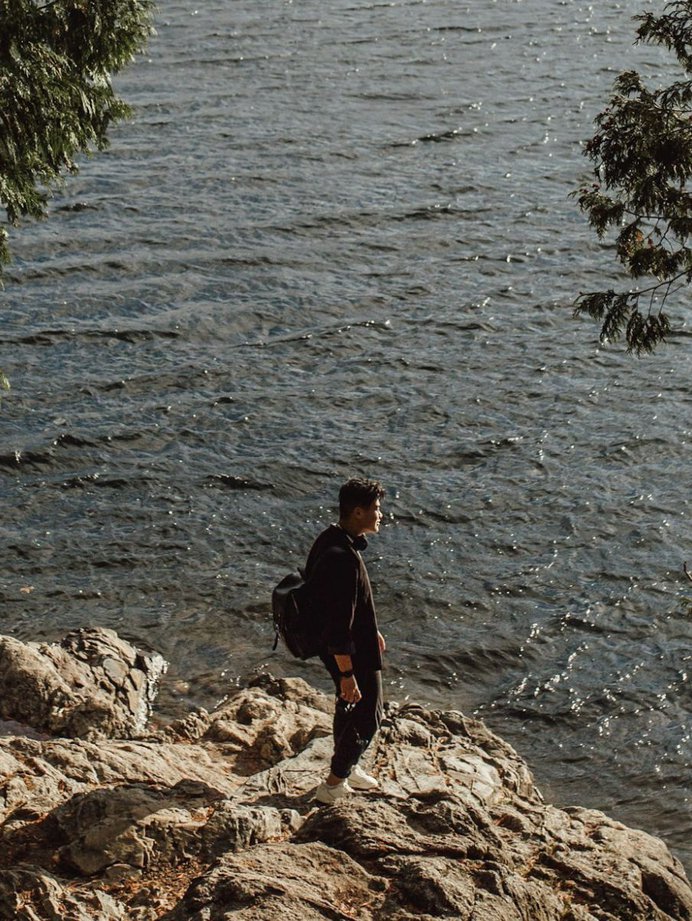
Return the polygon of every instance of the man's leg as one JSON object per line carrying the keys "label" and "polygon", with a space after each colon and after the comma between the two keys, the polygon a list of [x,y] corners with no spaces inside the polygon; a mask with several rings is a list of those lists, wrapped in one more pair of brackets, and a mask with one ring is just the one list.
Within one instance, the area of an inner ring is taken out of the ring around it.
{"label": "man's leg", "polygon": [[[338,739],[342,736],[349,723],[352,705],[347,703],[340,695],[340,673],[333,656],[329,655],[325,655],[320,657],[334,683],[335,689],[335,707],[332,726],[334,743],[333,750],[336,751]],[[343,781],[344,777],[338,777],[332,772],[327,782],[333,784]]]}
{"label": "man's leg", "polygon": [[[362,696],[357,705],[349,704],[340,697],[340,675],[333,656],[323,656],[322,660],[334,682],[336,697],[333,726],[334,740],[334,751],[331,763],[331,771],[326,781],[319,785],[315,797],[320,803],[335,803],[350,791],[346,780],[378,729],[381,721],[383,708],[381,671],[361,670],[354,662],[354,671]],[[356,786],[360,789],[375,789],[377,781],[361,772]]]}
{"label": "man's leg", "polygon": [[349,705],[339,697],[336,703],[334,725],[334,752],[331,764],[331,771],[334,778],[342,779],[347,778],[371,742],[381,723],[383,708],[382,681],[380,671],[355,669],[355,674],[362,697],[356,705]]}

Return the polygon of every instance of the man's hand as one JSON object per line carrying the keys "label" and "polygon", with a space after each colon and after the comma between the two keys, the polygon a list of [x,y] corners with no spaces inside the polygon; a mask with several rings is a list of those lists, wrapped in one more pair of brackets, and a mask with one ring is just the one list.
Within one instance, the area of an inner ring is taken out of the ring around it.
{"label": "man's hand", "polygon": [[362,696],[357,683],[355,676],[349,677],[342,677],[340,681],[340,695],[342,699],[349,703],[354,704],[358,703],[361,699]]}
{"label": "man's hand", "polygon": [[384,653],[386,650],[386,643],[385,639],[382,634],[378,630],[378,641],[380,653]]}

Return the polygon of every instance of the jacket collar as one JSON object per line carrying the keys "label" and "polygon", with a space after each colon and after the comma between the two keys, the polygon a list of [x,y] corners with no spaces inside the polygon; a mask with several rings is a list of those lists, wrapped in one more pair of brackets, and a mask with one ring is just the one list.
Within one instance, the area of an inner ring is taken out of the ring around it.
{"label": "jacket collar", "polygon": [[346,530],[336,523],[333,526],[345,539],[353,549],[360,552],[368,547],[368,542],[364,536],[360,535],[356,537],[351,536]]}

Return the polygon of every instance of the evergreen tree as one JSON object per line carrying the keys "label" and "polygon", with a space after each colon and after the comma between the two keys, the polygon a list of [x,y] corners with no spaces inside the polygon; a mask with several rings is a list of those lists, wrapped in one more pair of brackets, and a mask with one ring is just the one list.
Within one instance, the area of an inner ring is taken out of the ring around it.
{"label": "evergreen tree", "polygon": [[670,321],[664,305],[682,292],[692,280],[692,195],[688,186],[692,171],[692,0],[676,0],[665,5],[661,16],[648,12],[638,16],[637,40],[662,46],[674,54],[681,69],[681,79],[663,88],[650,89],[636,70],[623,73],[617,79],[609,105],[595,120],[596,132],[586,146],[585,154],[593,163],[593,184],[573,193],[601,239],[611,227],[616,230],[616,255],[633,278],[649,280],[628,291],[596,291],[581,294],[575,304],[575,314],[586,314],[601,322],[601,341],[615,341],[624,334],[629,352],[650,352],[669,334]]}
{"label": "evergreen tree", "polygon": [[[141,50],[151,32],[153,0],[0,0],[0,201],[6,210],[8,224],[16,225],[22,217],[45,218],[48,197],[64,175],[76,171],[76,155],[106,148],[109,124],[130,114],[127,106],[113,91],[110,78]],[[0,226],[0,272],[9,259],[7,230]]]}

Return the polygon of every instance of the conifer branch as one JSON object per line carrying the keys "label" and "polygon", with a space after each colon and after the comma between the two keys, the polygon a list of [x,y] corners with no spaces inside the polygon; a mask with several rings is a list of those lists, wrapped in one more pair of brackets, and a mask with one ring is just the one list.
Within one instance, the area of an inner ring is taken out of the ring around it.
{"label": "conifer branch", "polygon": [[[593,183],[573,193],[599,239],[614,231],[617,259],[633,278],[655,278],[653,286],[626,291],[596,291],[579,295],[574,304],[575,315],[586,314],[601,321],[601,341],[614,341],[624,335],[628,350],[640,354],[653,351],[667,337],[672,323],[663,309],[669,301],[681,305],[678,293],[692,281],[692,190],[692,79],[692,0],[675,0],[666,4],[660,16],[648,12],[639,16],[638,41],[661,45],[673,52],[684,72],[684,78],[664,88],[651,90],[637,71],[625,71],[616,79],[609,104],[595,119],[596,130],[583,151],[592,164]],[[647,312],[640,310],[640,299],[649,294]]]}

